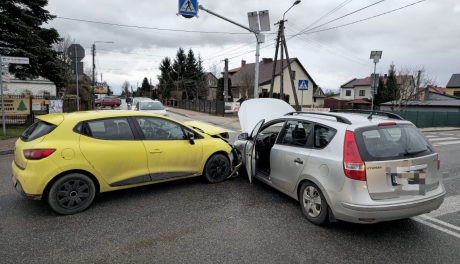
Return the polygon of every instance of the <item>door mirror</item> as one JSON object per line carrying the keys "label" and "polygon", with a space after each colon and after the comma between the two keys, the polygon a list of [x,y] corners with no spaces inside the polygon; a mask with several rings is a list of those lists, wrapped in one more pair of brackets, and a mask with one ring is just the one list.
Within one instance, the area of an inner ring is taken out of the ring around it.
{"label": "door mirror", "polygon": [[248,133],[243,133],[239,135],[238,138],[240,140],[247,140],[248,138]]}
{"label": "door mirror", "polygon": [[194,141],[194,133],[192,132],[188,132],[188,136],[187,134],[190,144],[194,145],[195,144]]}

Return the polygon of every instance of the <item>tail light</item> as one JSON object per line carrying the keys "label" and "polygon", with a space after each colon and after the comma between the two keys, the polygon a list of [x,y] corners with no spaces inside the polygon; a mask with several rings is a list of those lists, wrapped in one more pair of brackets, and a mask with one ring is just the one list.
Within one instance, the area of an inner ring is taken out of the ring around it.
{"label": "tail light", "polygon": [[353,132],[351,131],[346,131],[344,146],[344,172],[347,177],[355,180],[364,181],[366,180],[366,174],[365,165],[360,156]]}
{"label": "tail light", "polygon": [[24,155],[26,159],[31,160],[39,160],[49,156],[56,151],[54,150],[56,149],[27,149],[29,150],[24,150]]}
{"label": "tail light", "polygon": [[396,125],[396,123],[381,123],[377,126],[387,126]]}

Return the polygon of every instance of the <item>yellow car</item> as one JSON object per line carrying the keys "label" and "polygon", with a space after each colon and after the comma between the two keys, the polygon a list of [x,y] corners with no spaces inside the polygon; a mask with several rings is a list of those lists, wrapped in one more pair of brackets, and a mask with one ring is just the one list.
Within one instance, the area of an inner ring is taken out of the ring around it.
{"label": "yellow car", "polygon": [[85,210],[99,193],[203,175],[208,182],[215,183],[221,182],[233,175],[241,165],[240,157],[227,141],[228,133],[222,129],[194,121],[182,123],[160,115],[128,111],[89,111],[64,114],[56,114],[40,116],[38,121],[25,131],[15,145],[15,155],[12,167],[14,187],[22,194],[33,200],[45,199],[53,210],[61,214],[73,214]]}

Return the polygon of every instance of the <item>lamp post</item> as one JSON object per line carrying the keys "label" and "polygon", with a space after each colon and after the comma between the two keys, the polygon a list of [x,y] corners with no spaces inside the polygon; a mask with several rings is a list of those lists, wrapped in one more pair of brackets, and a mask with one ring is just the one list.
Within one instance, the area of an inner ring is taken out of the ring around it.
{"label": "lamp post", "polygon": [[375,81],[376,73],[375,75],[376,69],[376,64],[378,63],[382,56],[383,51],[371,51],[370,58],[371,59],[373,59],[374,63],[374,73],[371,79],[371,92],[372,96],[371,111],[373,111],[373,107],[374,107],[373,103],[374,99],[374,96],[377,92],[378,83],[376,79]]}
{"label": "lamp post", "polygon": [[301,1],[302,0],[298,0],[296,1],[295,1],[293,5],[283,14],[283,20],[285,20],[285,14],[296,5],[298,5]]}
{"label": "lamp post", "polygon": [[[93,71],[92,82],[93,86],[92,93],[92,108],[94,111],[95,107],[95,70],[95,60],[96,48],[95,43],[115,43],[112,41],[95,41],[93,44],[92,49]],[[102,83],[102,80],[101,81]]]}

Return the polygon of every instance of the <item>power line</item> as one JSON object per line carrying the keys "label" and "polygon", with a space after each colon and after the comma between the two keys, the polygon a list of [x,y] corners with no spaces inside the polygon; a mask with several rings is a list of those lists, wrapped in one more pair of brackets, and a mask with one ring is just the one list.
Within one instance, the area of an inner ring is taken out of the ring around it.
{"label": "power line", "polygon": [[252,34],[254,33],[248,33],[228,32],[223,32],[213,31],[215,32],[207,31],[194,31],[178,29],[169,29],[161,28],[149,27],[139,26],[120,24],[104,22],[87,20],[63,17],[56,16],[56,18],[61,19],[82,22],[98,24],[113,26],[124,27],[132,28],[145,29],[147,29],[164,31],[185,32],[189,33],[193,33],[214,34],[239,34],[243,35]]}
{"label": "power line", "polygon": [[337,11],[352,1],[353,0],[347,0],[343,2],[338,6],[336,7],[332,10],[320,18],[318,19],[308,26],[303,30],[302,31],[309,29],[309,28],[325,18]]}

